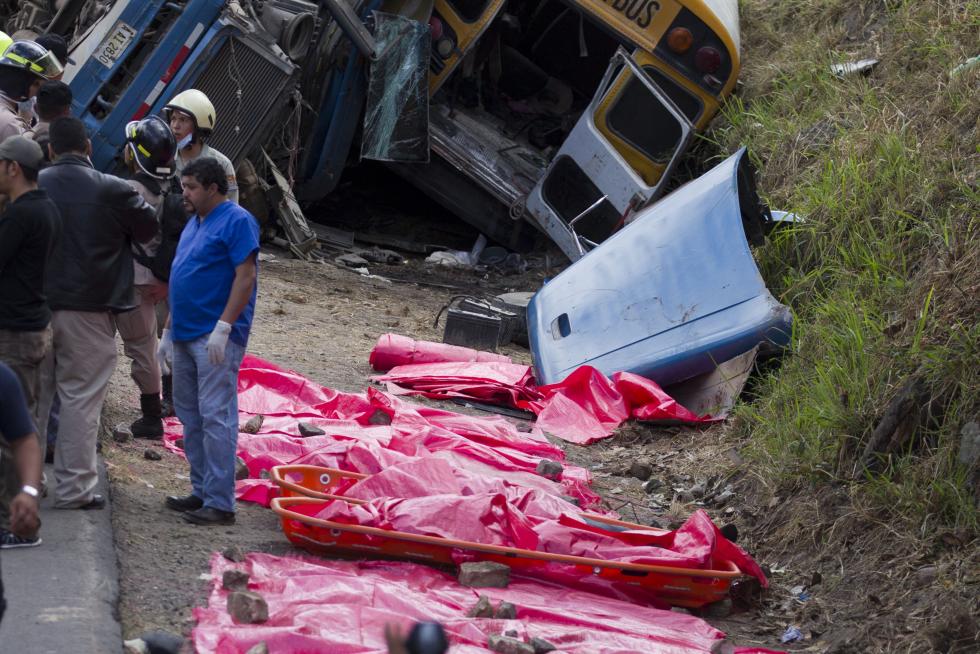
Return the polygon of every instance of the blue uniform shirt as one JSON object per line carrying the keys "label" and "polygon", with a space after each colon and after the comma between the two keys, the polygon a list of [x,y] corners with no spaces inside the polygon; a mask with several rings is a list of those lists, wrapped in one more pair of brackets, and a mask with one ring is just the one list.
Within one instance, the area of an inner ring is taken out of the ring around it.
{"label": "blue uniform shirt", "polygon": [[20,382],[12,370],[5,364],[0,361],[0,440],[11,444],[34,433],[35,428],[29,412]]}
{"label": "blue uniform shirt", "polygon": [[[169,290],[172,338],[176,341],[191,341],[211,333],[219,320],[229,298],[235,274],[235,268],[259,249],[259,231],[257,221],[248,211],[228,200],[216,207],[202,222],[196,215],[190,218],[181,235],[172,267]],[[254,311],[256,292],[254,288],[249,302],[232,327],[230,339],[242,346],[246,346]]]}

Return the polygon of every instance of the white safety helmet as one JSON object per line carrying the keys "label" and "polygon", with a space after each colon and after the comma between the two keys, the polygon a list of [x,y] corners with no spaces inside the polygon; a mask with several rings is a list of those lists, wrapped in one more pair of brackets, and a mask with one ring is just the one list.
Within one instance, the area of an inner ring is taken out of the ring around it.
{"label": "white safety helmet", "polygon": [[189,116],[194,120],[196,131],[205,137],[213,131],[216,120],[216,114],[214,106],[204,93],[195,89],[188,89],[178,94],[164,107],[163,111],[169,120],[172,111],[178,111]]}

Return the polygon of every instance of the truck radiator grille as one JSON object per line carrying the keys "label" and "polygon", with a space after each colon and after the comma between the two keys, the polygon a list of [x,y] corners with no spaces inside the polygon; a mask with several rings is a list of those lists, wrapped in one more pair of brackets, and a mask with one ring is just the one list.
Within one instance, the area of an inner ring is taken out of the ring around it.
{"label": "truck radiator grille", "polygon": [[[213,103],[217,113],[216,128],[207,142],[227,156],[237,165],[260,141],[264,142],[268,135],[263,129],[272,113],[289,97],[287,91],[295,68],[291,63],[273,58],[271,54],[262,54],[246,40],[231,36],[222,43],[218,52],[195,82],[194,87],[204,92]],[[239,87],[241,91],[240,101],[238,97]]]}

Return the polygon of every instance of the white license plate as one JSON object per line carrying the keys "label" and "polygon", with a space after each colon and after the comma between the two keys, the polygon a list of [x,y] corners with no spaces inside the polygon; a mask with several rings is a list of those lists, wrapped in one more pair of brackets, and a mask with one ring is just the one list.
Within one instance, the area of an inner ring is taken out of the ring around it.
{"label": "white license plate", "polygon": [[98,62],[108,68],[112,68],[115,63],[136,36],[136,30],[132,27],[125,23],[120,21],[115,26],[112,31],[95,52],[93,56]]}

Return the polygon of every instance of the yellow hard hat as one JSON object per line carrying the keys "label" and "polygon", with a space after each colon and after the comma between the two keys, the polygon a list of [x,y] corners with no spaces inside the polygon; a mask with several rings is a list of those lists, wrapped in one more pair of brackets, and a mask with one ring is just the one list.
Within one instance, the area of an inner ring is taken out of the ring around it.
{"label": "yellow hard hat", "polygon": [[195,122],[196,129],[203,135],[208,135],[213,131],[216,120],[216,114],[214,106],[204,93],[195,89],[189,89],[177,94],[163,109],[168,118],[171,111],[175,110],[190,116]]}
{"label": "yellow hard hat", "polygon": [[9,46],[13,43],[13,38],[4,32],[0,31],[0,54],[6,51]]}

